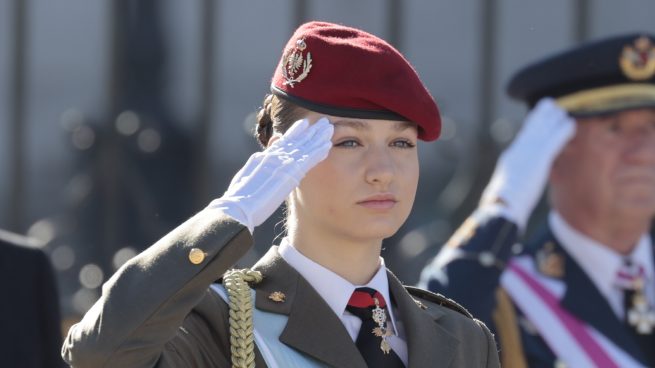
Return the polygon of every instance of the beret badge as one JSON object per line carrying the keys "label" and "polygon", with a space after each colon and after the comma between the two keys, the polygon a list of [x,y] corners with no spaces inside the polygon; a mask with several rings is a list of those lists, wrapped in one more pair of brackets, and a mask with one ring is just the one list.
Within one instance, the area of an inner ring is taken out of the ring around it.
{"label": "beret badge", "polygon": [[651,78],[655,73],[655,47],[647,36],[641,36],[635,40],[633,45],[626,45],[624,47],[619,60],[620,65],[623,72],[627,77],[633,80],[646,80]]}
{"label": "beret badge", "polygon": [[295,47],[289,49],[283,57],[281,66],[282,70],[282,75],[285,80],[283,84],[288,85],[293,88],[296,83],[299,83],[307,77],[311,69],[312,65],[311,53],[307,51],[306,58],[302,55],[307,46],[303,38],[296,41]]}

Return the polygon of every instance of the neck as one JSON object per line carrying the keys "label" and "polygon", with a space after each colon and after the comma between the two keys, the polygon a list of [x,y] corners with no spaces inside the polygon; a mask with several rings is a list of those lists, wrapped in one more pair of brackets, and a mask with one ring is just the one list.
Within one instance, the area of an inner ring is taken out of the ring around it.
{"label": "neck", "polygon": [[584,216],[560,212],[560,214],[570,226],[592,239],[622,255],[629,255],[637,245],[639,240],[643,234],[649,231],[650,227],[650,219],[639,219],[616,216],[606,216],[594,215]]}
{"label": "neck", "polygon": [[309,231],[302,231],[304,227],[300,226],[295,229],[289,229],[288,237],[291,243],[297,250],[310,259],[335,273],[355,285],[363,285],[368,283],[376,273],[380,266],[381,239],[374,241],[363,241],[333,234],[321,233],[315,230]]}

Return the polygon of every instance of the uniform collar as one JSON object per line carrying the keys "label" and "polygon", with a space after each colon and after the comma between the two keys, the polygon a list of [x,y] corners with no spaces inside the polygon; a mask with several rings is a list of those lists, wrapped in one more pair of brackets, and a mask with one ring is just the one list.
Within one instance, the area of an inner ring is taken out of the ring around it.
{"label": "uniform collar", "polygon": [[[280,336],[280,341],[333,367],[346,368],[366,368],[366,364],[340,319],[309,282],[293,267],[280,256],[278,246],[273,246],[252,268],[262,273],[263,280],[255,285],[256,293],[256,308],[262,311],[287,315],[288,319],[286,327]],[[449,331],[452,327],[448,322],[442,326],[439,321],[445,314],[440,308],[422,309],[394,275],[387,271],[388,289],[393,298],[398,316],[403,322],[407,337],[408,353],[408,368],[429,367],[437,361],[448,367],[456,355],[460,341]],[[286,296],[282,301],[270,299],[273,292],[280,292]]]}
{"label": "uniform collar", "polygon": [[[602,294],[610,301],[615,312],[623,310],[616,299],[610,296],[617,292],[614,284],[616,274],[626,257],[610,248],[581,233],[566,222],[562,216],[556,211],[551,211],[548,220],[553,233],[561,245],[582,268]],[[652,280],[653,274],[653,255],[651,239],[647,233],[640,238],[636,247],[628,257],[643,266],[648,280]]]}
{"label": "uniform collar", "polygon": [[355,285],[351,283],[337,274],[312,260],[304,255],[299,251],[289,242],[288,238],[283,238],[278,250],[281,257],[290,265],[302,276],[306,279],[309,283],[325,301],[337,316],[343,315],[346,311],[346,307],[351,296],[357,287],[367,287],[372,288],[381,293],[387,303],[387,309],[390,315],[394,331],[397,331],[395,324],[395,320],[389,290],[389,284],[384,259],[380,257],[380,266],[378,270],[371,280],[366,285]]}

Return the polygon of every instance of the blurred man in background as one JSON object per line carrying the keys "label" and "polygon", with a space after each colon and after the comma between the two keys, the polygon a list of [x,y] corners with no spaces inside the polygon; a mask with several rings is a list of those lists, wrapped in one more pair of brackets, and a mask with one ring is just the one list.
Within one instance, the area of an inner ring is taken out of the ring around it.
{"label": "blurred man in background", "polygon": [[[650,233],[655,207],[655,42],[652,35],[632,34],[592,42],[537,62],[517,73],[509,84],[509,94],[533,107],[517,137],[501,155],[491,180],[484,192],[478,209],[460,228],[423,272],[421,285],[453,297],[494,329],[501,346],[501,356],[505,367],[592,367],[630,367],[655,366],[655,295],[653,245]],[[529,238],[524,248],[518,241],[547,183],[549,188],[550,213],[542,232]]]}
{"label": "blurred man in background", "polygon": [[60,356],[61,342],[59,303],[55,277],[48,259],[40,249],[34,247],[34,240],[15,234],[0,229],[0,292],[2,296],[0,304],[0,367],[41,368],[64,367],[64,363]]}

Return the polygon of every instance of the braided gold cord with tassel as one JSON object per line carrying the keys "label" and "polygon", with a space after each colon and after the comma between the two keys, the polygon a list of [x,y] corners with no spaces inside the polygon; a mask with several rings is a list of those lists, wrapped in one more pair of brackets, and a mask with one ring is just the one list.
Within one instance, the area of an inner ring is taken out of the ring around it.
{"label": "braided gold cord with tassel", "polygon": [[262,276],[260,272],[247,269],[240,270],[230,270],[226,272],[223,278],[223,284],[227,292],[229,300],[229,315],[231,358],[233,368],[255,368],[253,324],[252,318],[253,314],[253,303],[249,283],[257,283],[262,280]]}

